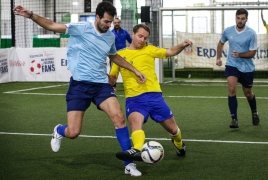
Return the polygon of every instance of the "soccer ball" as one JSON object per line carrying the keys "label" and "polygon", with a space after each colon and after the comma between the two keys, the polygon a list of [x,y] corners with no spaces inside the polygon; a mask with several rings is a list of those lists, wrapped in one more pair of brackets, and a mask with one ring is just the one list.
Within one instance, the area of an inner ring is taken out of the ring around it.
{"label": "soccer ball", "polygon": [[156,163],[162,160],[164,156],[164,150],[161,144],[155,141],[149,141],[144,144],[141,151],[141,156],[143,161],[150,164]]}
{"label": "soccer ball", "polygon": [[30,72],[33,74],[40,74],[41,72],[41,63],[36,60],[32,60],[30,63]]}

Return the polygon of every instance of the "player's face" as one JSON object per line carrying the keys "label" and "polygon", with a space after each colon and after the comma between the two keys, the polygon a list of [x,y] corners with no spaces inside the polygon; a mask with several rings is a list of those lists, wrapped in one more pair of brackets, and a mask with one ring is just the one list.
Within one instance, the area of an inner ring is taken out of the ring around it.
{"label": "player's face", "polygon": [[134,45],[136,49],[140,49],[144,47],[146,44],[147,40],[149,36],[149,33],[144,29],[140,27],[136,33],[134,33],[136,34],[132,33],[132,42]]}
{"label": "player's face", "polygon": [[121,24],[120,20],[116,19],[115,19],[113,23],[114,25],[114,26],[115,29],[119,29],[120,28],[120,24]]}
{"label": "player's face", "polygon": [[100,18],[97,14],[96,17],[96,26],[97,30],[101,33],[104,33],[108,31],[111,26],[112,21],[113,23],[114,17],[110,15],[105,12],[103,17],[100,20]]}
{"label": "player's face", "polygon": [[244,14],[239,14],[241,15],[237,15],[236,18],[236,27],[241,30],[244,29],[245,25],[247,21],[246,15]]}

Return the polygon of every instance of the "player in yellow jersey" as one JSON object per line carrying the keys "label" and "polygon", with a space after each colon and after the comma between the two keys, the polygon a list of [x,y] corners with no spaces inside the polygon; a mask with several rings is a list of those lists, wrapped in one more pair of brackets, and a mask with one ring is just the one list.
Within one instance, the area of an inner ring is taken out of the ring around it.
{"label": "player in yellow jersey", "polygon": [[266,22],[263,17],[263,10],[261,10],[261,17],[263,24],[266,29],[267,34],[268,32],[268,24],[266,24]]}
{"label": "player in yellow jersey", "polygon": [[136,68],[147,77],[147,81],[143,84],[139,84],[136,77],[125,69],[115,64],[113,65],[109,75],[110,84],[115,83],[119,73],[120,72],[122,76],[126,100],[126,115],[130,124],[133,148],[127,151],[120,152],[116,154],[116,158],[123,160],[131,160],[142,161],[140,152],[145,141],[145,134],[142,129],[142,125],[147,122],[149,117],[163,126],[163,127],[171,136],[172,143],[174,144],[178,156],[185,156],[186,151],[186,147],[182,140],[181,132],[175,120],[172,112],[162,96],[162,92],[155,71],[155,58],[165,58],[179,54],[186,46],[192,46],[192,42],[188,40],[184,40],[181,44],[172,47],[168,49],[155,47],[155,46],[147,44],[147,40],[150,34],[150,28],[144,24],[138,24],[133,28],[132,37],[132,42],[130,46],[117,52],[122,57]]}

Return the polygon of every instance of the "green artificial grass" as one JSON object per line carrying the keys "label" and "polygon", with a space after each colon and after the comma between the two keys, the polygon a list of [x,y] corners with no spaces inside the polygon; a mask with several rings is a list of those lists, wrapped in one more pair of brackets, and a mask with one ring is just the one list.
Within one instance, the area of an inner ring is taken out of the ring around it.
{"label": "green artificial grass", "polygon": [[[196,82],[178,81],[161,85],[164,98],[169,105],[182,132],[182,136],[187,148],[186,157],[177,157],[174,147],[171,143],[169,135],[161,126],[150,119],[143,127],[147,140],[156,140],[163,145],[165,152],[164,159],[158,163],[152,165],[137,161],[137,168],[144,174],[138,179],[171,180],[182,179],[186,180],[231,179],[267,179],[268,153],[267,149],[268,145],[268,113],[267,109],[268,99],[267,83],[254,84],[253,91],[256,95],[258,109],[261,121],[259,126],[252,125],[249,105],[244,97],[240,85],[237,89],[239,129],[233,130],[229,128],[230,118],[227,102],[227,82]],[[22,82],[0,84],[0,180],[21,179],[64,179],[69,180],[80,179],[117,179],[121,180],[132,178],[128,175],[124,175],[124,163],[116,159],[115,153],[121,150],[115,137],[115,133],[112,123],[104,112],[100,111],[93,105],[87,110],[84,118],[81,136],[74,140],[63,139],[60,151],[56,153],[52,152],[50,145],[51,135],[55,124],[66,124],[66,113],[65,94],[68,87],[67,83],[23,83]],[[122,84],[118,83],[116,93],[125,114],[123,90]]]}

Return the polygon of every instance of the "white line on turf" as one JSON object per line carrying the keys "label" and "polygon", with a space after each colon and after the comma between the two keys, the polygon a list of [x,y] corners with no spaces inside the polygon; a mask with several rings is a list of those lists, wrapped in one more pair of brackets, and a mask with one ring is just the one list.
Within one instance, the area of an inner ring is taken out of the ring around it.
{"label": "white line on turf", "polygon": [[[268,142],[261,142],[243,141],[235,141],[217,140],[207,140],[189,139],[183,139],[183,141],[187,142],[204,142],[221,143],[229,143],[246,144],[268,144]],[[7,135],[16,135],[33,136],[52,136],[52,134],[45,134],[27,133],[20,133],[4,132],[0,132],[0,134]],[[79,135],[79,137],[90,138],[111,138],[115,139],[117,137],[113,136],[97,136],[83,135]],[[166,140],[170,141],[170,139],[168,138],[146,138],[147,140],[166,141]]]}
{"label": "white line on turf", "polygon": [[4,93],[16,93],[26,91],[28,91],[40,89],[52,88],[61,86],[65,86],[69,84],[60,84],[62,85],[58,85],[48,86],[40,87],[25,89],[13,91],[3,92]]}
{"label": "white line on turf", "polygon": [[[206,99],[225,99],[228,97],[224,96],[162,96],[165,98],[189,98]],[[52,96],[64,96],[67,94],[57,94],[41,93],[29,93],[21,92],[23,93],[17,92],[3,92],[5,93],[16,94],[31,95],[35,95]],[[257,99],[268,99],[268,97],[257,97]],[[117,97],[126,97],[123,95],[117,95]],[[246,98],[244,97],[236,97],[239,98]]]}
{"label": "white line on turf", "polygon": [[[34,95],[52,96],[64,96],[67,94],[59,94],[41,93],[34,93],[24,92],[27,91],[36,90],[41,89],[52,88],[56,87],[70,85],[67,83],[65,84],[55,85],[51,86],[37,87],[35,88],[25,89],[14,91],[3,92],[3,93],[14,94]],[[169,98],[192,98],[203,99],[207,98],[208,99],[224,99],[227,97],[225,96],[164,96],[162,97]],[[268,99],[268,97],[257,97],[257,99]],[[124,97],[124,95],[116,95],[119,97]],[[239,98],[246,98],[244,97],[236,97]]]}

